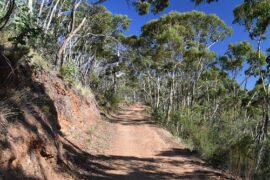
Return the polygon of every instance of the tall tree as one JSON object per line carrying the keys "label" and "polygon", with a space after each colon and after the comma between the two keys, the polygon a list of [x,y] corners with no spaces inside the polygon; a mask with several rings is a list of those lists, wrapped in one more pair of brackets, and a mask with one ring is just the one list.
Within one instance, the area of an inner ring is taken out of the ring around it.
{"label": "tall tree", "polygon": [[[187,75],[186,76],[185,80],[190,82],[186,88],[187,95],[184,100],[186,105],[191,105],[195,94],[197,83],[206,66],[216,56],[209,50],[213,45],[227,36],[232,31],[225,24],[224,22],[214,15],[207,15],[201,12],[193,11],[194,12],[184,13],[173,12],[167,15],[163,16],[158,20],[154,20],[144,25],[142,29],[141,42],[139,45],[145,58],[149,57],[152,59],[146,63],[145,73],[146,79],[150,78],[152,82],[155,82],[156,88],[151,89],[151,85],[148,79],[145,83],[148,90],[144,88],[150,98],[155,97],[152,104],[156,104],[156,109],[160,101],[160,84],[161,80],[165,82],[163,84],[168,86],[164,89],[169,89],[164,95],[168,94],[168,98],[164,97],[162,98],[167,100],[162,104],[166,104],[166,116],[168,121],[170,116],[175,101],[175,96],[177,85],[176,80],[180,81],[184,80],[183,74]],[[152,90],[159,90],[153,92]]]}
{"label": "tall tree", "polygon": [[[263,93],[262,106],[263,114],[261,122],[261,130],[258,132],[256,140],[259,144],[263,142],[267,139],[268,133],[269,116],[270,106],[269,91],[270,87],[270,83],[268,78],[269,76],[269,71],[266,67],[266,56],[262,53],[261,48],[263,40],[265,40],[267,31],[270,24],[270,2],[267,0],[246,0],[243,4],[239,5],[234,11],[235,20],[234,22],[242,25],[248,30],[250,38],[257,42],[257,51],[252,57],[249,61],[250,67],[248,72],[255,76],[259,76],[259,81],[261,88],[257,89],[260,91],[261,89]],[[263,144],[258,155],[257,170],[261,165],[262,160],[262,155],[265,148]]]}

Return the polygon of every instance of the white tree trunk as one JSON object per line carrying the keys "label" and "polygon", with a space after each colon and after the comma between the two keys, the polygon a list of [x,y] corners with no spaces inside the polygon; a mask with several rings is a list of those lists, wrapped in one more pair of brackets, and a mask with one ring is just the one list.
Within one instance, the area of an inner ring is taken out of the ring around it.
{"label": "white tree trunk", "polygon": [[28,7],[30,12],[32,13],[33,11],[33,0],[28,0]]}
{"label": "white tree trunk", "polygon": [[58,4],[60,0],[57,0],[57,1],[54,6],[52,10],[47,24],[45,30],[45,32],[48,31],[53,17],[57,8]]}
{"label": "white tree trunk", "polygon": [[38,17],[40,17],[42,13],[45,1],[46,0],[42,0],[42,2],[40,6],[39,11]]}

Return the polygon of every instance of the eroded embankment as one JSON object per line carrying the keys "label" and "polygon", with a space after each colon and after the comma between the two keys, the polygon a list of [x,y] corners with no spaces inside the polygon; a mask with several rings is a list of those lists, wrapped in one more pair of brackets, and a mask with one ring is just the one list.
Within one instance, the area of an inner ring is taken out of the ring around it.
{"label": "eroded embankment", "polygon": [[7,88],[1,87],[0,95],[1,97],[0,118],[1,122],[1,135],[0,148],[1,152],[0,159],[0,175],[5,179],[78,179],[83,174],[80,159],[84,159],[87,153],[82,152],[80,149],[87,151],[89,144],[89,133],[92,127],[101,119],[94,99],[91,93],[83,95],[64,82],[61,78],[53,74],[40,69],[33,69],[30,63],[26,61],[23,63],[18,63],[17,72],[17,82],[15,86]]}

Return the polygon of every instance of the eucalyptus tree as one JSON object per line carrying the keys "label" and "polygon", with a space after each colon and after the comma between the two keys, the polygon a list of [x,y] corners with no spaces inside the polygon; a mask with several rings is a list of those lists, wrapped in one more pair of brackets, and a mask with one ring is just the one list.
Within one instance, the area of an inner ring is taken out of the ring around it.
{"label": "eucalyptus tree", "polygon": [[[89,73],[93,73],[97,76],[101,75],[104,72],[114,69],[116,69],[119,64],[120,59],[121,43],[120,37],[123,32],[129,25],[130,20],[126,16],[118,15],[113,15],[103,7],[94,7],[96,12],[92,17],[92,18],[86,21],[86,26],[83,27],[79,36],[76,36],[77,40],[77,45],[75,46],[74,53],[76,54],[79,49],[80,60],[78,61],[80,70],[84,73],[84,78],[89,77]],[[111,75],[115,78],[116,74],[116,70]],[[95,64],[99,64],[99,68],[95,69]]]}
{"label": "eucalyptus tree", "polygon": [[[253,48],[251,44],[247,42],[243,41],[236,44],[229,44],[228,50],[226,51],[225,55],[221,56],[219,59],[222,69],[223,69],[228,72],[234,81],[235,81],[238,76],[239,78],[239,74],[243,71],[243,67],[244,63],[248,60],[253,50]],[[246,76],[244,80],[239,84],[242,85],[246,82],[250,75],[246,74]],[[236,88],[234,85],[234,94],[236,97]]]}
{"label": "eucalyptus tree", "polygon": [[[246,85],[251,75],[252,74],[246,73],[249,71],[244,64],[248,64],[254,55],[254,51],[252,45],[249,43],[244,41],[234,44],[229,44],[228,49],[225,54],[218,59],[220,67],[227,73],[229,78],[232,79],[231,88],[232,86],[232,92],[230,98],[230,103],[226,104],[232,109],[232,119],[236,122],[243,119],[239,117],[239,115],[243,117],[245,122],[247,122],[249,118],[248,115],[248,109],[256,96],[258,92],[254,93],[251,93],[246,90]],[[246,69],[245,78],[238,83],[236,83],[239,77],[241,72],[242,74]],[[247,131],[251,134],[253,133],[248,129]]]}
{"label": "eucalyptus tree", "polygon": [[[81,2],[81,0],[78,1],[74,0],[72,5],[70,15],[69,26],[67,30],[68,30],[66,35],[60,48],[58,52],[58,55],[56,64],[62,67],[64,63],[64,52],[69,42],[78,31],[80,31],[80,30],[85,23],[86,21],[86,17],[83,17],[80,21],[79,23],[76,21],[77,19],[76,15]],[[81,12],[84,14],[85,12],[86,11]],[[77,27],[74,26],[77,24]]]}
{"label": "eucalyptus tree", "polygon": [[260,129],[257,135],[256,142],[260,144],[263,143],[258,156],[257,169],[261,166],[262,159],[262,155],[265,150],[265,146],[263,142],[267,139],[268,134],[268,130],[270,105],[269,91],[270,87],[269,78],[270,72],[266,61],[266,57],[262,51],[261,48],[263,40],[265,40],[267,31],[270,24],[269,17],[270,19],[270,2],[267,0],[258,0],[254,1],[252,0],[248,0],[240,5],[234,10],[235,22],[240,24],[244,26],[247,30],[251,39],[257,41],[257,51],[252,56],[248,62],[249,66],[248,73],[254,76],[259,78],[258,85],[262,88],[258,88],[258,94],[261,94],[262,98],[262,110],[263,112],[260,125]]}
{"label": "eucalyptus tree", "polygon": [[[166,116],[168,121],[174,104],[178,104],[180,102],[175,100],[176,89],[185,95],[183,98],[181,103],[186,105],[191,107],[196,91],[197,82],[209,63],[213,61],[215,57],[215,55],[210,49],[213,45],[222,40],[231,33],[231,29],[221,20],[216,15],[207,15],[201,12],[193,11],[192,12],[184,13],[173,12],[163,16],[160,19],[151,21],[143,26],[142,30],[142,34],[140,38],[141,53],[143,54],[143,58],[149,59],[146,65],[145,72],[144,76],[148,79],[145,83],[148,90],[149,97],[156,97],[155,102],[150,102],[157,107],[159,101],[158,97],[162,94],[163,104],[166,104]],[[154,88],[149,85],[150,80],[156,84]],[[161,84],[163,85],[164,92],[160,92]],[[157,91],[152,94],[153,90]]]}

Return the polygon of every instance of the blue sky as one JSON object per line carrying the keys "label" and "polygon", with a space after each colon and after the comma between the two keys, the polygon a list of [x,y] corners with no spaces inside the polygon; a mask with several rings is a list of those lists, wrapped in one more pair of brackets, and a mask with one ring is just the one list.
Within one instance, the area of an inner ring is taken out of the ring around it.
{"label": "blue sky", "polygon": [[[233,9],[237,6],[243,2],[243,0],[221,0],[216,3],[206,4],[202,4],[196,7],[195,4],[189,0],[171,0],[171,3],[169,7],[160,13],[156,15],[150,14],[143,16],[138,15],[132,6],[128,5],[127,0],[107,0],[103,5],[114,14],[123,14],[128,16],[132,21],[129,30],[124,34],[129,35],[140,35],[140,31],[142,26],[147,22],[153,19],[157,19],[162,15],[169,13],[170,11],[174,11],[185,12],[195,10],[202,11],[208,14],[213,13],[220,17],[228,26],[232,27],[233,31],[232,36],[228,37],[223,41],[218,43],[214,46],[212,48],[218,55],[222,55],[226,51],[229,44],[232,43],[236,43],[240,41],[249,41],[255,46],[255,42],[250,41],[248,34],[243,27],[233,23]],[[248,89],[251,89],[254,85],[255,80],[253,78],[248,84]],[[270,47],[268,41],[263,41],[263,49]],[[238,82],[245,77],[243,75],[238,77]]]}

